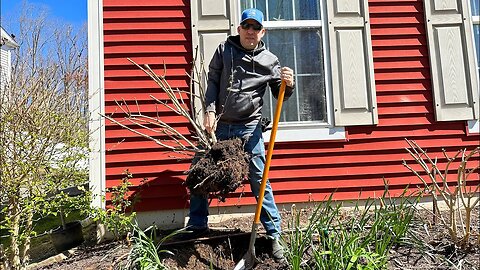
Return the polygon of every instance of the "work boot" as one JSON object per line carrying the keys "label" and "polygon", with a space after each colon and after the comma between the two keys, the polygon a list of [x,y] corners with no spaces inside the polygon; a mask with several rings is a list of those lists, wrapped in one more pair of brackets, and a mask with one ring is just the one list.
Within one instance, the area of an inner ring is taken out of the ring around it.
{"label": "work boot", "polygon": [[272,253],[274,261],[278,263],[284,263],[286,260],[284,256],[284,251],[283,247],[280,242],[280,240],[279,238],[275,238],[273,239],[272,240]]}

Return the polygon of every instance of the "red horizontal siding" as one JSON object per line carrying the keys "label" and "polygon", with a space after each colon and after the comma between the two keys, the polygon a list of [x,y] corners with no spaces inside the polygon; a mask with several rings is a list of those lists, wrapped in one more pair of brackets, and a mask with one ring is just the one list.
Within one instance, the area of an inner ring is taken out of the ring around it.
{"label": "red horizontal siding", "polygon": [[187,40],[188,36],[184,33],[178,33],[174,32],[166,33],[158,33],[145,31],[139,33],[138,31],[132,31],[132,33],[122,34],[123,33],[114,34],[110,34],[107,36],[105,36],[104,42],[108,43],[121,42],[135,42],[139,40],[147,40],[150,42],[168,41],[172,42],[177,41],[183,41]]}
{"label": "red horizontal siding", "polygon": [[141,9],[141,7],[137,7],[137,10],[130,8],[123,9],[118,7],[106,8],[103,14],[105,20],[112,19],[117,19],[121,20],[128,19],[136,19],[140,18],[145,19],[151,19],[178,18],[182,19],[187,17],[189,13],[187,9],[181,6],[179,9],[172,9],[159,6],[149,6],[148,9]]}
{"label": "red horizontal siding", "polygon": [[423,3],[420,1],[403,2],[401,1],[384,1],[382,2],[371,2],[369,8],[370,14],[378,15],[385,14],[388,16],[392,14],[404,13],[412,15],[417,15],[421,12],[423,12]]}
{"label": "red horizontal siding", "polygon": [[377,93],[387,91],[396,91],[421,90],[429,90],[431,93],[430,82],[426,80],[418,80],[408,79],[410,80],[396,81],[395,80],[389,81],[376,81],[376,87]]}
{"label": "red horizontal siding", "polygon": [[[135,102],[128,103],[125,106],[124,103],[117,105],[118,104],[113,104],[109,106],[105,106],[105,114],[109,114],[117,112],[121,112],[121,110],[127,111],[128,110],[133,110],[133,112],[138,111],[142,112],[144,114],[158,113],[173,112],[169,107],[159,105],[159,104],[153,101],[151,104],[146,104]],[[182,119],[174,120],[166,119],[169,121],[176,121],[185,122],[187,121],[183,116]],[[190,108],[185,104],[179,107],[187,110]],[[167,103],[171,108],[175,108],[172,103]]]}
{"label": "red horizontal siding", "polygon": [[400,47],[396,49],[382,49],[374,50],[373,52],[373,56],[374,60],[383,58],[385,59],[389,58],[410,57],[419,57],[426,56],[428,55],[428,51],[426,47],[402,48]]}
{"label": "red horizontal siding", "polygon": [[105,53],[110,55],[119,54],[124,54],[129,51],[135,48],[134,54],[154,53],[154,54],[175,52],[180,53],[187,53],[188,51],[185,45],[152,45],[148,44],[146,45],[137,45],[133,46],[123,45],[112,45],[105,49]]}
{"label": "red horizontal siding", "polygon": [[374,64],[374,68],[376,71],[393,70],[417,69],[421,69],[425,68],[425,63],[419,60],[405,60],[401,59],[393,63],[389,60],[385,61],[381,61],[379,58],[378,61]]}
{"label": "red horizontal siding", "polygon": [[177,7],[184,8],[185,6],[185,1],[183,0],[171,0],[148,1],[143,1],[121,0],[103,0],[103,4],[105,9],[113,7],[124,7],[128,8],[151,7],[155,8],[160,7]]}
{"label": "red horizontal siding", "polygon": [[424,38],[419,38],[411,37],[401,38],[393,37],[395,38],[385,39],[372,39],[372,46],[375,48],[381,48],[398,47],[400,43],[403,47],[412,47],[421,46],[426,44],[426,39]]}
{"label": "red horizontal siding", "polygon": [[[334,199],[340,200],[377,197],[383,193],[384,178],[389,182],[391,194],[399,196],[408,185],[413,193],[422,182],[402,165],[403,158],[412,166],[417,167],[405,150],[405,138],[413,139],[433,157],[439,157],[440,167],[445,166],[444,149],[451,157],[461,148],[472,148],[478,145],[479,135],[466,136],[465,121],[435,122],[423,6],[422,0],[369,0],[370,21],[379,121],[378,125],[368,126],[346,127],[347,140],[330,142],[316,141],[290,143],[286,142],[276,142],[271,169],[270,180],[275,191],[276,202],[287,203],[325,200],[334,191]],[[171,124],[186,137],[190,136],[188,121],[153,102],[150,95],[168,102],[167,97],[151,79],[125,59],[130,57],[140,64],[149,64],[158,74],[163,74],[163,64],[167,64],[167,78],[172,86],[188,91],[189,80],[188,75],[192,58],[189,6],[190,0],[104,0],[105,104],[106,112],[120,120],[122,112],[115,102],[127,102],[132,110],[138,108],[145,114],[153,116],[159,114],[162,120]],[[175,153],[107,121],[106,126],[106,186],[111,187],[119,184],[126,168],[133,173],[131,194],[141,193],[141,202],[135,206],[138,211],[185,208],[189,207],[187,189],[182,184],[190,164],[189,156]],[[255,200],[248,185],[231,194],[225,203],[212,200],[212,206],[226,206],[254,204]],[[163,135],[148,131],[158,139],[168,139]],[[450,170],[450,181],[455,181],[455,171]],[[478,164],[480,158],[476,157],[471,161]],[[183,93],[183,98],[188,102],[188,95]],[[134,125],[129,124],[133,129],[142,130]]]}
{"label": "red horizontal siding", "polygon": [[[139,64],[149,64],[160,75],[164,75],[164,64],[166,65],[168,82],[173,87],[187,92],[190,81],[186,75],[191,70],[192,54],[189,0],[103,0],[104,12],[105,96],[105,112],[118,120],[122,120],[123,110],[117,106],[117,102],[122,104],[127,103],[132,112],[139,110],[144,114],[151,116],[161,115],[163,121],[169,123],[185,136],[190,137],[188,121],[153,101],[151,95],[163,101],[169,102],[168,97],[153,80],[126,59],[130,58]],[[155,143],[106,120],[106,186],[111,187],[119,184],[123,176],[123,172],[128,169],[133,175],[132,182],[132,192],[146,192],[142,201],[137,207],[148,209],[184,208],[186,203],[186,197],[179,195],[187,192],[181,184],[184,180],[184,170],[188,169],[189,162],[184,155],[171,153]],[[161,140],[168,139],[165,135],[140,128],[128,122],[124,122],[133,129],[141,131]],[[148,185],[155,188],[134,188],[144,183],[144,178],[148,180]],[[181,95],[188,104],[189,99],[185,93]],[[150,162],[144,157],[154,157]],[[126,106],[122,105],[123,109],[127,110]],[[173,196],[178,199],[169,199]],[[167,140],[166,144],[172,144]]]}

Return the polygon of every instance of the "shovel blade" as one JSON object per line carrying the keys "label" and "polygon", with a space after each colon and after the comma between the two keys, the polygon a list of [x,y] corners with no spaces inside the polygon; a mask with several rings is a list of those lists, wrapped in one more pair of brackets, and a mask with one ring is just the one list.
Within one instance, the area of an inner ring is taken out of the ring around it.
{"label": "shovel blade", "polygon": [[250,237],[249,247],[247,252],[243,257],[236,265],[234,269],[235,270],[246,270],[253,269],[253,268],[258,262],[258,261],[255,255],[255,239],[256,241],[258,223],[254,222],[252,225],[252,231]]}
{"label": "shovel blade", "polygon": [[253,253],[249,250],[244,256],[236,265],[234,269],[235,270],[248,270],[253,269],[253,268],[257,263],[258,261],[253,250]]}

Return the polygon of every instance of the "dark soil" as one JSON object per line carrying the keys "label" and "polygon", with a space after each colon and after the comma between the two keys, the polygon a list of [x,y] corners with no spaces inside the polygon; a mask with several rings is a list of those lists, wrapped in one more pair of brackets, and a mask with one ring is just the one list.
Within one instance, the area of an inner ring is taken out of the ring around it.
{"label": "dark soil", "polygon": [[202,195],[206,196],[211,193],[215,194],[222,200],[227,194],[236,190],[248,176],[249,168],[249,156],[243,149],[243,143],[241,139],[237,138],[233,139],[220,141],[213,146],[189,171],[186,181],[186,185],[193,194]]}
{"label": "dark soil", "polygon": [[[471,226],[472,232],[469,243],[463,248],[456,247],[453,243],[447,229],[441,225],[438,216],[435,220],[431,212],[423,210],[418,211],[417,216],[417,220],[413,225],[411,231],[410,240],[415,243],[401,245],[393,248],[389,257],[389,269],[393,269],[397,270],[404,269],[422,269],[427,270],[457,269],[480,270],[480,206],[477,206],[472,212],[472,222]],[[447,212],[443,211],[442,216],[447,217]]]}
{"label": "dark soil", "polygon": [[[214,238],[216,233],[221,233],[213,231],[208,235],[214,239],[206,240],[189,245],[181,244],[166,246],[165,248],[175,253],[174,257],[170,256],[165,259],[164,263],[172,269],[214,269],[218,270],[227,269],[233,269],[236,263],[240,261],[248,249],[249,239],[250,235],[245,233],[233,234],[228,237],[224,237]],[[256,265],[255,269],[259,270],[268,269],[288,269],[287,265],[276,263],[271,257],[271,241],[263,236],[256,240],[256,255],[260,262]]]}
{"label": "dark soil", "polygon": [[[440,269],[457,269],[480,270],[480,247],[473,245],[464,250],[457,249],[450,244],[448,233],[437,221],[434,225],[430,212],[423,210],[419,210],[413,226],[412,233],[409,237],[409,241],[394,248],[390,253],[388,269],[392,270],[409,269],[435,270]],[[253,217],[245,217],[227,220],[221,224],[222,228],[213,228],[210,233],[199,241],[170,244],[162,248],[173,252],[174,255],[163,255],[163,262],[169,269],[190,270],[213,269],[217,270],[224,269],[232,269],[248,249],[249,233]],[[97,270],[112,269],[112,265],[118,266],[126,258],[125,254],[129,253],[129,247],[120,241],[93,247],[80,247],[73,256],[62,262],[38,269],[93,269]],[[256,242],[256,254],[260,262],[255,268],[256,270],[273,269],[289,269],[286,265],[276,264],[271,257],[271,249],[270,242],[263,233],[259,231],[259,237]],[[473,222],[472,226],[478,234],[480,228],[479,215],[480,207],[477,207],[473,213]],[[282,211],[283,228],[288,229],[288,223],[292,217],[289,211]],[[307,210],[302,210],[301,220],[303,224],[307,221],[311,212]],[[345,215],[353,214],[346,211]],[[477,239],[473,237],[472,244]]]}

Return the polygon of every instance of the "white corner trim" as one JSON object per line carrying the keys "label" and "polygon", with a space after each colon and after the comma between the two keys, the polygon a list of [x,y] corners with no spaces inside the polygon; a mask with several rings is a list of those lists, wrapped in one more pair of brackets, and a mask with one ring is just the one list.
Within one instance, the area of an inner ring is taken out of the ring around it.
{"label": "white corner trim", "polygon": [[[295,126],[279,126],[278,129],[275,140],[275,142],[286,142],[305,141],[328,140],[344,140],[346,139],[344,127],[329,127],[314,125],[316,126]],[[270,140],[271,131],[268,131],[263,134],[264,141],[267,142]]]}
{"label": "white corner trim", "polygon": [[478,133],[476,134],[480,133],[480,123],[479,125],[480,120],[470,120],[466,123],[468,123],[468,134],[473,134]]}
{"label": "white corner trim", "polygon": [[90,142],[89,177],[90,189],[93,194],[92,206],[104,208],[105,204],[103,197],[105,193],[105,123],[104,118],[100,115],[105,113],[104,102],[104,59],[103,36],[103,0],[88,0],[88,58],[89,102],[89,112],[90,116],[89,123]]}

